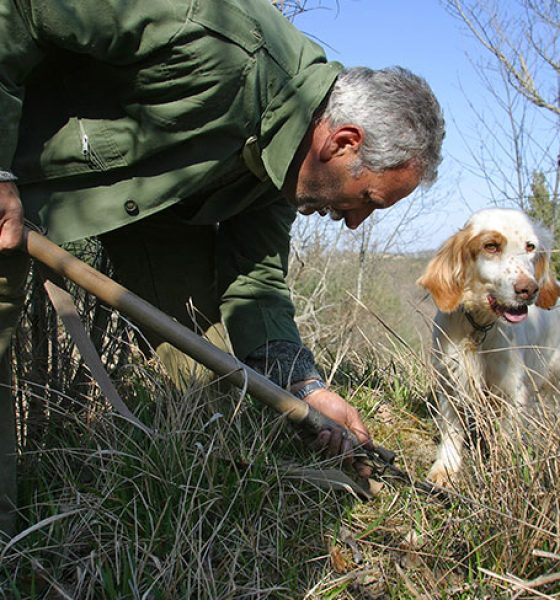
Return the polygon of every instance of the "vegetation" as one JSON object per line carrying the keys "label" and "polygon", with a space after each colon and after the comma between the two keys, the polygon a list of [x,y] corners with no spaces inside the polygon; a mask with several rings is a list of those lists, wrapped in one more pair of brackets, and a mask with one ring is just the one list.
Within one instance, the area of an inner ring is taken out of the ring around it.
{"label": "vegetation", "polygon": [[[559,585],[558,428],[551,418],[537,445],[513,444],[491,427],[497,420],[477,417],[490,451],[474,442],[468,469],[446,506],[395,481],[372,487],[370,500],[362,500],[345,488],[339,464],[312,454],[289,424],[240,392],[193,376],[188,388],[180,393],[173,388],[161,364],[140,354],[133,327],[106,311],[104,335],[96,335],[111,374],[130,407],[155,433],[148,435],[111,412],[79,363],[79,359],[47,311],[42,321],[57,328],[46,338],[57,341],[57,369],[29,371],[36,362],[23,352],[31,338],[29,331],[19,338],[21,353],[17,359],[19,402],[21,534],[1,546],[0,588],[5,598],[153,599],[200,598],[356,599],[369,598],[505,598],[554,597]],[[397,451],[399,465],[421,479],[433,460],[435,431],[427,406],[432,381],[426,357],[432,307],[413,285],[425,262],[423,258],[366,254],[364,261],[348,251],[329,251],[312,239],[294,255],[294,283],[303,334],[318,355],[332,384],[360,408],[377,443]],[[87,327],[101,320],[93,302],[81,299]],[[34,319],[23,321],[28,328],[37,318],[37,299],[28,305]],[[361,268],[363,283],[359,302],[353,292]],[[41,405],[30,427],[31,405]]]}
{"label": "vegetation", "polygon": [[[533,218],[539,221],[550,229],[554,236],[555,241],[560,239],[560,219],[558,216],[558,193],[555,198],[548,186],[546,177],[542,171],[534,171],[531,183],[531,194],[529,195],[528,202],[529,207],[527,213]],[[557,274],[560,274],[560,253],[556,252],[552,256],[552,263]]]}
{"label": "vegetation", "polygon": [[[560,64],[557,58],[560,32],[560,4],[555,0],[512,0],[508,2],[493,0],[445,0],[444,4],[468,33],[480,43],[481,55],[472,63],[486,92],[481,97],[471,98],[468,90],[463,90],[474,115],[474,122],[461,128],[470,131],[463,139],[471,157],[471,164],[462,166],[479,176],[485,183],[489,202],[501,206],[513,206],[525,211],[545,224],[558,236],[560,193],[559,127],[560,105],[558,91]],[[559,259],[555,254],[554,262],[558,274]]]}

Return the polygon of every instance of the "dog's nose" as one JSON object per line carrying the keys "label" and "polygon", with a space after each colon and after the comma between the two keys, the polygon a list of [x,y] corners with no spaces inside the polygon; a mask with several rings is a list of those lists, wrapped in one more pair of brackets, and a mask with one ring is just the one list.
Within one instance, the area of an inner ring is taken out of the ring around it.
{"label": "dog's nose", "polygon": [[533,280],[526,277],[518,278],[514,285],[514,289],[517,299],[526,301],[534,299],[537,294],[539,290],[537,283]]}

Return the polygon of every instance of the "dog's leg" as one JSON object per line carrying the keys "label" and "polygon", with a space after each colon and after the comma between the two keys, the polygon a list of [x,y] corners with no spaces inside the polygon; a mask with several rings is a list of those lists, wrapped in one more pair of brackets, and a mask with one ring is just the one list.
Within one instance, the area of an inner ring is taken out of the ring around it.
{"label": "dog's leg", "polygon": [[523,359],[524,355],[518,350],[512,349],[509,353],[509,362],[501,380],[498,380],[492,391],[496,396],[502,398],[503,413],[500,422],[502,432],[511,440],[519,440],[529,431],[536,412],[536,394],[538,383],[534,378],[534,373],[530,372]]}
{"label": "dog's leg", "polygon": [[437,418],[437,422],[441,436],[441,440],[437,452],[436,460],[433,464],[428,474],[428,479],[438,485],[443,486],[449,485],[453,481],[454,477],[460,470],[462,463],[462,453],[465,440],[465,430],[460,416],[453,404],[451,398],[439,396],[439,414]]}

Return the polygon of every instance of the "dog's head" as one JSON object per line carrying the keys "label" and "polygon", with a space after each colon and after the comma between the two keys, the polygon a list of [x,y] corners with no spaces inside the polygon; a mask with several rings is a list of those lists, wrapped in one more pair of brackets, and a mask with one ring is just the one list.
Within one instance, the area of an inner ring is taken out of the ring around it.
{"label": "dog's head", "polygon": [[437,307],[443,312],[452,312],[462,305],[469,311],[500,317],[513,324],[521,321],[527,316],[527,306],[533,303],[542,308],[552,308],[560,296],[560,288],[550,269],[550,254],[552,246],[552,236],[545,228],[530,220],[523,212],[510,209],[487,209],[475,213],[461,230],[446,241],[428,265],[425,272],[417,283],[427,289],[431,294]]}

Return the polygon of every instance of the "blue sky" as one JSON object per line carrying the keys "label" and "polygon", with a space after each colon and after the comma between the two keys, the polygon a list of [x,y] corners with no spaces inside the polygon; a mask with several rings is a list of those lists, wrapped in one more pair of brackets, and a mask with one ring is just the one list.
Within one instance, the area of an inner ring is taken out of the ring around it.
{"label": "blue sky", "polygon": [[444,145],[444,160],[440,168],[440,181],[431,193],[438,207],[419,220],[426,235],[417,236],[414,249],[434,248],[463,224],[472,211],[488,205],[485,186],[461,164],[471,162],[459,129],[468,134],[474,118],[461,87],[471,99],[482,98],[481,84],[469,59],[479,60],[484,54],[481,48],[454,17],[449,14],[438,0],[340,0],[337,11],[336,0],[322,0],[322,7],[298,16],[295,20],[296,26],[323,46],[330,60],[338,60],[346,66],[364,65],[373,68],[401,65],[426,78],[442,105],[447,120],[447,135]]}

